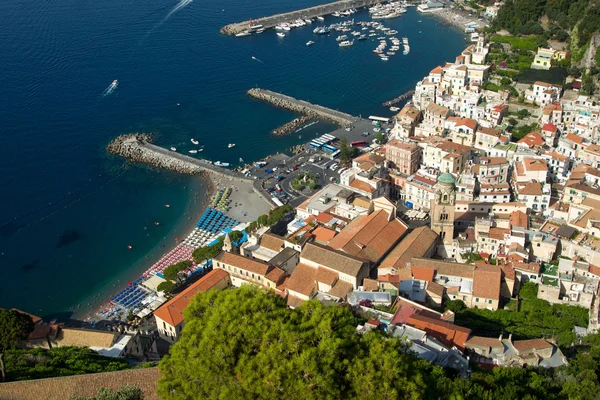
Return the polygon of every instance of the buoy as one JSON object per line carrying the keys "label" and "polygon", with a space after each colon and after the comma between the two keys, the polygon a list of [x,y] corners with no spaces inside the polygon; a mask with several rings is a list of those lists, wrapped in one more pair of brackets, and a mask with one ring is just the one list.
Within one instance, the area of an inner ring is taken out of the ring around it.
{"label": "buoy", "polygon": [[132,249],[132,246],[130,245],[127,246],[128,249]]}
{"label": "buoy", "polygon": [[171,206],[169,204],[165,204],[165,207],[169,208]]}

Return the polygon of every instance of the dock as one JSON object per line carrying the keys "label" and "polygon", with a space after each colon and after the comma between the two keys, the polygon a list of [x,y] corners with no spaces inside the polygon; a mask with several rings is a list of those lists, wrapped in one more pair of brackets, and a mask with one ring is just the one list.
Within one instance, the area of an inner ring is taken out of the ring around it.
{"label": "dock", "polygon": [[353,124],[359,120],[359,118],[346,113],[324,107],[319,105],[315,105],[303,100],[299,100],[286,95],[268,90],[257,88],[249,89],[247,94],[252,97],[269,103],[277,107],[312,117],[317,116],[341,126],[348,126]]}
{"label": "dock", "polygon": [[294,21],[298,19],[314,18],[314,17],[327,15],[352,8],[357,8],[365,6],[370,6],[386,1],[376,0],[342,0],[334,2],[303,9],[261,18],[230,24],[221,28],[220,33],[228,35],[234,35],[250,29],[252,21],[252,26],[261,25],[266,29],[272,28],[279,24]]}

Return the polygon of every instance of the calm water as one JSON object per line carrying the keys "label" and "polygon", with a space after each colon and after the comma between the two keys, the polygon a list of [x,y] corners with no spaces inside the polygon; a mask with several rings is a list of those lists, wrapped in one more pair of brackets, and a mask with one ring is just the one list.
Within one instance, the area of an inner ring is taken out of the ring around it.
{"label": "calm water", "polygon": [[[355,114],[391,115],[380,103],[409,90],[427,71],[453,57],[465,46],[462,33],[412,9],[402,17],[385,23],[410,39],[411,53],[407,56],[398,55],[383,63],[372,51],[378,43],[368,40],[340,50],[333,37],[315,37],[310,27],[301,28],[280,39],[271,31],[252,37],[239,38],[220,36],[218,29],[228,23],[317,4],[315,0],[195,1],[168,16],[178,2],[169,0],[146,2],[127,0],[5,0],[0,3],[0,89],[0,307],[16,307],[43,315],[70,309],[98,291],[116,288],[144,269],[190,225],[190,218],[199,214],[204,189],[200,180],[125,164],[105,154],[104,147],[115,134],[137,131],[154,132],[159,143],[185,151],[191,149],[190,137],[205,143],[204,157],[233,162],[242,156],[247,162],[286,148],[328,128],[316,125],[300,137],[273,138],[268,132],[294,116],[248,98],[244,92],[256,85]],[[113,79],[119,79],[119,88],[109,96],[101,95]],[[367,19],[367,13],[362,11],[355,19]],[[312,38],[317,44],[306,48],[305,43]],[[233,141],[237,146],[230,150],[225,146]]]}

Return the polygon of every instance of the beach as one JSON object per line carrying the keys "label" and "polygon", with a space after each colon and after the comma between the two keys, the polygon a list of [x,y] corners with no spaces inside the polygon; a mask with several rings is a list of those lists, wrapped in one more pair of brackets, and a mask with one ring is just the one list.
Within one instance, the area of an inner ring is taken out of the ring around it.
{"label": "beach", "polygon": [[438,11],[432,12],[429,14],[442,18],[447,24],[452,25],[464,31],[467,26],[472,24],[476,24],[480,27],[485,27],[487,23],[479,20],[476,16],[471,15],[467,12],[454,9],[445,8]]}

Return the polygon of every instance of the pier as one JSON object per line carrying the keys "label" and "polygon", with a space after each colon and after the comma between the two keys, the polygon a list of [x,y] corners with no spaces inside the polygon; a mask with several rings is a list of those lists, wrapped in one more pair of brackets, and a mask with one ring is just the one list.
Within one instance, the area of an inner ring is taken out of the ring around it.
{"label": "pier", "polygon": [[[299,19],[314,18],[314,17],[327,15],[352,8],[357,8],[365,6],[370,6],[375,4],[385,2],[380,0],[341,0],[334,2],[320,5],[299,10],[256,19],[252,19],[252,25],[262,25],[264,29],[272,28],[277,25],[282,23],[289,22]],[[228,35],[234,35],[250,29],[251,25],[251,20],[241,22],[227,25],[221,28],[220,33]]]}
{"label": "pier", "polygon": [[321,118],[332,122],[341,126],[348,126],[353,124],[359,120],[359,118],[342,112],[317,105],[312,104],[303,100],[299,100],[289,96],[267,90],[256,88],[248,90],[247,94],[252,97],[269,103],[277,107],[312,117],[317,116]]}

